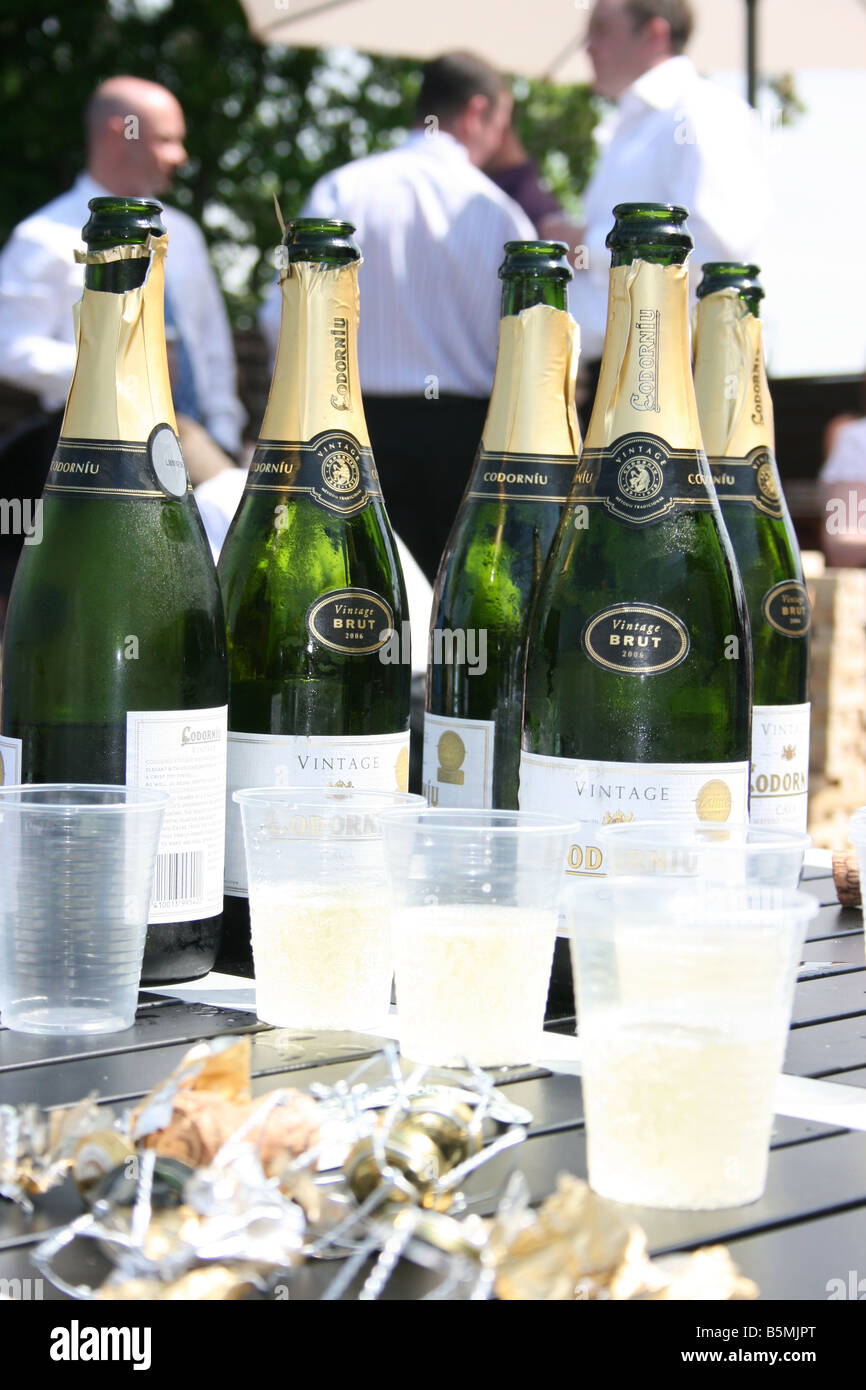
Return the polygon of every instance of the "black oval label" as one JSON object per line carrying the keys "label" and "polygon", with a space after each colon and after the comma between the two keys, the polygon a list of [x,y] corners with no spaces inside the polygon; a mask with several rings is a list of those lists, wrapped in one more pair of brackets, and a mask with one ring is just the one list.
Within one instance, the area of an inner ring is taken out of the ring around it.
{"label": "black oval label", "polygon": [[308,631],[321,644],[336,652],[366,654],[376,652],[386,644],[393,629],[393,614],[389,605],[372,591],[360,588],[348,588],[330,592],[314,602],[307,611],[306,620]]}
{"label": "black oval label", "polygon": [[808,633],[811,622],[811,610],[807,591],[804,585],[796,581],[785,581],[776,585],[767,592],[762,603],[762,611],[766,620],[775,631],[790,637],[803,637]]}
{"label": "black oval label", "polygon": [[656,605],[623,603],[601,610],[588,620],[582,631],[581,642],[586,655],[598,666],[615,672],[640,675],[655,674],[671,670],[686,659],[690,646],[690,637],[685,624],[672,613]]}

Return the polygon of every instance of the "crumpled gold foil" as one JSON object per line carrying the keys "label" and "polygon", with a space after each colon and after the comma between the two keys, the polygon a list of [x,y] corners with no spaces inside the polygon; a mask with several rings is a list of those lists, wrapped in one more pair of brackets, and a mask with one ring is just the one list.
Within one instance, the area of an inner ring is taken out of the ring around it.
{"label": "crumpled gold foil", "polygon": [[268,1176],[278,1175],[289,1159],[301,1155],[316,1142],[319,1132],[318,1102],[294,1088],[281,1089],[278,1101],[262,1117],[249,1123],[256,1110],[263,1105],[265,1097],[250,1100],[251,1045],[249,1036],[195,1045],[168,1078],[150,1093],[133,1114],[132,1135],[142,1148],[153,1148],[162,1156],[176,1158],[194,1168],[207,1166],[231,1137],[248,1124],[244,1138],[256,1148]]}
{"label": "crumpled gold foil", "polygon": [[[545,1201],[537,1213],[525,1217],[524,1226],[493,1251],[496,1267],[495,1292],[503,1301],[638,1300],[736,1300],[757,1298],[758,1288],[753,1282],[741,1276],[724,1247],[709,1247],[689,1254],[650,1260],[643,1231],[625,1221],[617,1205],[595,1194],[585,1182],[565,1173],[557,1178],[557,1190]],[[495,1226],[490,1238],[495,1244],[497,1237]]]}
{"label": "crumpled gold foil", "polygon": [[153,1278],[131,1278],[115,1285],[105,1283],[99,1292],[100,1301],[214,1301],[242,1299],[257,1286],[258,1272],[255,1267],[237,1264],[232,1266],[218,1265],[195,1268],[169,1283]]}
{"label": "crumpled gold foil", "polygon": [[72,1164],[74,1151],[81,1137],[103,1122],[93,1093],[72,1107],[46,1111],[34,1104],[17,1107],[0,1104],[0,1196],[16,1201],[27,1209],[32,1206],[27,1194],[43,1194],[63,1181]]}

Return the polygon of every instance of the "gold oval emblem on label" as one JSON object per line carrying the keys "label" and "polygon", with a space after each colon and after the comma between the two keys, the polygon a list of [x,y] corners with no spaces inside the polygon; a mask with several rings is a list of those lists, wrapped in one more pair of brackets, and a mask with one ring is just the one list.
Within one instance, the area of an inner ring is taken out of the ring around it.
{"label": "gold oval emblem on label", "polygon": [[756,479],[758,488],[765,498],[772,502],[777,502],[781,495],[781,490],[775,475],[775,469],[770,461],[761,464],[758,469]]}
{"label": "gold oval emblem on label", "polygon": [[446,730],[439,739],[437,746],[438,765],[437,772],[437,780],[442,783],[457,785],[464,785],[464,772],[462,768],[466,755],[466,748],[462,737],[453,730]]}
{"label": "gold oval emblem on label", "polygon": [[732,807],[732,799],[730,790],[727,784],[721,779],[712,779],[701,787],[696,798],[696,809],[699,820],[703,822],[723,822],[728,820]]}
{"label": "gold oval emblem on label", "polygon": [[586,655],[597,665],[612,672],[638,675],[656,674],[671,670],[685,660],[691,646],[687,627],[675,614],[653,604],[623,603],[599,611],[588,620],[581,635],[581,642]]}
{"label": "gold oval emblem on label", "polygon": [[369,654],[380,650],[389,639],[393,631],[393,614],[388,603],[370,591],[358,588],[333,591],[313,603],[308,610],[306,620],[308,631],[316,640],[329,649],[344,654]]}

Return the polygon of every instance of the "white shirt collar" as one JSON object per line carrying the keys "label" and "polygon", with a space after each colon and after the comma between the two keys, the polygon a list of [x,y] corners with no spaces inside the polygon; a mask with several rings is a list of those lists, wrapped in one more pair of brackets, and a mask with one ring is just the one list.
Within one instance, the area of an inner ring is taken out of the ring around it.
{"label": "white shirt collar", "polygon": [[620,108],[638,103],[661,110],[671,106],[685,87],[696,79],[697,71],[692,62],[686,55],[676,55],[651,68],[636,79],[620,98]]}
{"label": "white shirt collar", "polygon": [[422,145],[430,154],[438,157],[449,158],[459,157],[466,161],[469,161],[469,153],[465,146],[449,132],[439,129],[433,135],[427,130],[417,129],[411,131],[403,148],[410,146],[416,147]]}

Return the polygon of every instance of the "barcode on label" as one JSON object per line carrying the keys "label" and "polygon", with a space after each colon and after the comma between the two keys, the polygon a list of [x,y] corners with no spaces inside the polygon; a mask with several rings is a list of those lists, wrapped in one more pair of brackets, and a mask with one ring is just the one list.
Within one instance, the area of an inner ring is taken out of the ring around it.
{"label": "barcode on label", "polygon": [[204,850],[198,850],[179,853],[159,854],[156,859],[152,900],[153,906],[162,906],[168,903],[195,903],[203,898],[203,870]]}

